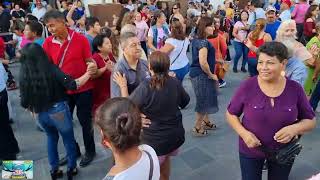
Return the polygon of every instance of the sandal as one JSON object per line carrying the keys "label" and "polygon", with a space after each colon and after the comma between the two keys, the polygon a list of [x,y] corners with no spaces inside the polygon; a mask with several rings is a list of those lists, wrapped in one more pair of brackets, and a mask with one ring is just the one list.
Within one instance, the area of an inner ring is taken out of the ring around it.
{"label": "sandal", "polygon": [[213,130],[217,128],[217,126],[213,123],[209,121],[209,122],[202,121],[202,125],[204,126],[204,129],[209,130]]}
{"label": "sandal", "polygon": [[203,131],[200,131],[202,130],[195,127],[192,129],[192,131],[193,135],[197,137],[203,137],[208,135],[208,133],[206,129],[203,129]]}

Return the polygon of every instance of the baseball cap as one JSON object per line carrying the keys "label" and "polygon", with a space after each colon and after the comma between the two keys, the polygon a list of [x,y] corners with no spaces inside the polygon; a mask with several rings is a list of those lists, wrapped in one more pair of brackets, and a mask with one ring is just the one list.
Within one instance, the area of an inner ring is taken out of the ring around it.
{"label": "baseball cap", "polygon": [[270,5],[266,8],[266,12],[272,11],[276,12],[276,10],[274,6]]}
{"label": "baseball cap", "polygon": [[291,1],[289,0],[281,0],[283,1],[281,2],[287,4],[290,8],[291,6]]}

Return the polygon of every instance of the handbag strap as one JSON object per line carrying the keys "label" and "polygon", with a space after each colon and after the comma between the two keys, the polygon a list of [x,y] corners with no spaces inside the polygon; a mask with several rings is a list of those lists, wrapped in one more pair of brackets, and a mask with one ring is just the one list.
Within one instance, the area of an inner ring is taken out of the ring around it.
{"label": "handbag strap", "polygon": [[152,180],[153,174],[153,172],[154,166],[152,157],[149,152],[148,152],[144,150],[143,150],[148,156],[150,163],[149,178],[149,180]]}
{"label": "handbag strap", "polygon": [[73,36],[75,32],[73,31],[70,39],[65,49],[64,50],[63,54],[59,62],[59,63],[58,67],[61,68],[63,64],[65,57],[67,51],[71,43]]}
{"label": "handbag strap", "polygon": [[183,45],[179,53],[176,57],[172,62],[170,65],[173,65],[174,63],[180,55],[182,52],[184,48],[184,45],[186,40],[184,40],[183,43]]}

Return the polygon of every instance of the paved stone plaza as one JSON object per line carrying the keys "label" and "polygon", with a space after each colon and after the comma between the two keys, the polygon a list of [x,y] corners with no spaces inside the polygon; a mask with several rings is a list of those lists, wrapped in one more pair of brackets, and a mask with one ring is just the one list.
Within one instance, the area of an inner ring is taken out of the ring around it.
{"label": "paved stone plaza", "polygon": [[[220,111],[211,117],[217,125],[218,129],[213,131],[209,131],[210,135],[206,137],[196,138],[191,135],[191,130],[194,124],[195,114],[194,112],[195,100],[193,91],[189,77],[185,78],[184,85],[191,98],[191,102],[183,112],[183,121],[186,132],[186,141],[180,149],[180,154],[172,159],[172,166],[171,179],[176,180],[241,180],[238,156],[238,140],[236,135],[226,122],[224,116],[228,103],[239,83],[248,76],[247,74],[230,72],[226,78],[227,84],[226,88],[220,89],[219,102]],[[22,152],[19,155],[19,159],[30,160],[34,160],[34,180],[49,180],[49,167],[47,158],[46,141],[46,135],[36,129],[35,121],[30,114],[20,107],[19,90],[9,92],[9,94],[15,114],[13,127]],[[312,175],[320,172],[320,158],[319,154],[320,140],[320,129],[318,126],[313,132],[303,137],[302,142],[304,149],[295,162],[292,172],[290,176],[290,180],[304,180]],[[98,133],[95,133],[95,139],[97,151],[97,155],[93,163],[85,168],[79,168],[79,174],[73,179],[80,180],[100,180],[104,177],[111,165],[111,152],[102,148],[100,144],[100,138]],[[84,152],[82,137],[81,127],[76,117],[74,125],[76,139],[80,143],[82,152]],[[18,77],[18,71],[19,63],[11,65],[16,80]],[[59,152],[63,153],[64,149],[62,145],[62,141],[59,141]],[[61,168],[66,172],[66,166]],[[266,177],[266,172],[263,176]]]}

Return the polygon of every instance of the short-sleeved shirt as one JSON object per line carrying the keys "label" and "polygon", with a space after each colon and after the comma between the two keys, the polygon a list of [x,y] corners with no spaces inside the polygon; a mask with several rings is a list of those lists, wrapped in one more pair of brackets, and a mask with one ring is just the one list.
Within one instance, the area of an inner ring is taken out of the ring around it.
{"label": "short-sleeved shirt", "polygon": [[150,87],[150,80],[146,80],[141,83],[133,92],[130,96],[130,98],[148,118],[152,123],[149,127],[143,129],[142,139],[144,143],[149,145],[154,148],[158,156],[166,155],[172,152],[178,148],[184,143],[185,139],[185,133],[182,122],[182,116],[181,112],[179,108],[184,108],[188,104],[190,100],[189,96],[184,89],[181,83],[177,78],[169,77],[166,81],[161,89],[157,90]]}
{"label": "short-sleeved shirt", "polygon": [[140,41],[146,41],[146,29],[147,31],[149,27],[148,26],[146,22],[142,20],[140,22],[136,21],[135,20],[135,24],[137,29],[137,36]]}
{"label": "short-sleeved shirt", "polygon": [[279,17],[280,18],[282,22],[288,20],[292,19],[291,18],[291,14],[290,9],[288,9],[282,12],[281,13]]}
{"label": "short-sleeved shirt", "polygon": [[303,87],[308,74],[307,69],[307,68],[303,62],[299,59],[295,57],[292,57],[288,59],[288,64],[287,62],[285,73],[286,77],[292,80],[297,82]]}
{"label": "short-sleeved shirt", "polygon": [[[85,36],[81,35],[77,33],[72,30],[68,29],[69,34],[67,40],[62,44],[58,41],[52,36],[48,37],[45,41],[43,45],[45,51],[54,64],[58,66],[61,59],[65,50],[69,44],[69,47],[66,51],[63,63],[60,69],[66,74],[70,76],[75,79],[80,77],[87,72],[87,67],[86,60],[91,58],[91,54],[90,47],[89,43]],[[90,80],[82,86],[76,91],[68,91],[68,94],[74,94],[93,89],[93,84],[91,80]],[[71,40],[70,44],[68,42]]]}
{"label": "short-sleeved shirt", "polygon": [[[93,90],[93,109],[92,107],[93,112],[104,102],[108,99],[110,98],[110,81],[112,72],[111,72],[107,69],[101,76],[93,80],[94,87]],[[108,61],[112,61],[110,62],[115,63],[115,61],[112,55],[109,56],[109,60],[107,59],[103,59],[101,55],[97,53],[96,53],[91,57],[96,61],[97,65],[98,70],[99,69],[105,67],[105,66]]]}
{"label": "short-sleeved shirt", "polygon": [[93,43],[94,37],[86,33],[85,35],[88,41],[89,41],[91,52],[93,52]]}
{"label": "short-sleeved shirt", "polygon": [[3,11],[0,15],[0,33],[9,32],[10,26],[10,21],[12,18],[9,12]]}
{"label": "short-sleeved shirt", "polygon": [[[270,97],[269,97],[263,93],[259,86],[257,76],[255,76],[243,82],[237,90],[232,99],[227,109],[230,114],[240,117],[243,113],[242,124],[245,129],[253,133],[260,141],[266,147],[274,150],[283,146],[283,144],[276,142],[273,138],[276,132],[277,132],[284,127],[291,125],[302,119],[313,119],[315,115],[303,90],[300,84],[287,78],[284,90],[280,96],[274,98],[274,107],[271,106]],[[248,156],[248,157],[259,158],[265,158],[265,154],[258,148],[248,148],[243,139],[239,137],[239,152]]]}
{"label": "short-sleeved shirt", "polygon": [[[243,22],[239,21],[237,21],[234,26],[234,28],[237,28],[238,30],[238,34],[241,39],[241,41],[245,40],[248,34],[248,31],[244,30],[242,30],[240,29],[246,26]],[[240,42],[240,40],[236,38],[234,40],[238,42]]]}
{"label": "short-sleeved shirt", "polygon": [[[120,60],[118,60],[114,68],[113,73],[118,72],[125,75],[126,79],[127,79],[128,93],[131,94],[139,85],[142,82],[150,77],[147,61],[139,59],[137,65],[136,69],[132,69],[129,65],[127,61],[123,56]],[[120,88],[112,79],[111,84],[111,98],[116,97],[121,97],[121,93]]]}
{"label": "short-sleeved shirt", "polygon": [[303,23],[304,21],[305,16],[308,9],[310,5],[309,6],[308,2],[301,2],[298,4],[296,4],[294,9],[292,13],[293,17],[297,24]]}
{"label": "short-sleeved shirt", "polygon": [[267,23],[266,26],[265,32],[270,34],[272,38],[272,40],[275,40],[276,36],[276,33],[281,23],[280,21],[276,20],[275,22],[271,23]]}
{"label": "short-sleeved shirt", "polygon": [[145,152],[148,152],[152,158],[153,164],[152,180],[159,180],[160,176],[160,167],[157,155],[153,149],[153,148],[147,145],[144,144],[139,146],[139,148],[142,152],[142,156],[141,157],[137,162],[127,169],[119,173],[114,176],[108,176],[108,175],[103,178],[103,180],[130,180],[128,179],[137,180],[149,180],[150,164],[150,160],[148,154]]}
{"label": "short-sleeved shirt", "polygon": [[0,63],[0,92],[1,92],[6,88],[6,84],[8,77],[7,73],[2,63]]}
{"label": "short-sleeved shirt", "polygon": [[169,55],[170,59],[170,70],[175,70],[180,69],[186,66],[189,62],[189,60],[187,56],[187,50],[190,43],[189,39],[185,38],[185,40],[180,40],[172,38],[168,38],[165,42],[171,45],[175,47],[174,48],[170,53]]}
{"label": "short-sleeved shirt", "polygon": [[189,74],[191,78],[195,77],[201,74],[205,74],[200,65],[199,56],[199,50],[203,48],[207,48],[208,51],[207,56],[207,61],[209,65],[211,73],[214,73],[215,65],[215,50],[211,44],[207,39],[193,39],[191,43],[192,47],[192,62],[190,68],[190,74]]}

